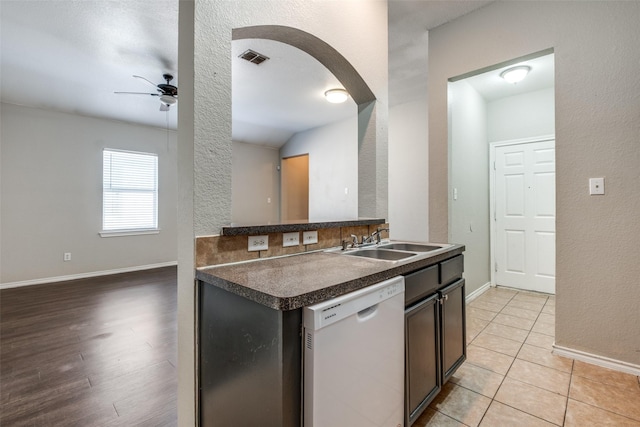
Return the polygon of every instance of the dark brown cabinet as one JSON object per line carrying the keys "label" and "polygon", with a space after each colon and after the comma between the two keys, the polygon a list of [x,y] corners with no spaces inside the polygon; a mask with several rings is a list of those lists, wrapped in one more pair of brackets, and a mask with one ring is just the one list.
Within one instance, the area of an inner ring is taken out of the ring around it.
{"label": "dark brown cabinet", "polygon": [[441,340],[442,348],[441,352],[442,356],[442,383],[447,382],[451,376],[464,361],[466,357],[465,322],[465,305],[464,280],[461,279],[439,291],[441,306]]}
{"label": "dark brown cabinet", "polygon": [[405,311],[405,331],[406,403],[408,415],[422,411],[418,411],[440,392],[442,384],[439,367],[440,363],[439,308],[439,297],[437,293],[413,306]]}
{"label": "dark brown cabinet", "polygon": [[465,359],[466,355],[465,295],[463,274],[463,256],[458,256],[405,276],[406,299],[405,318],[405,423],[408,427],[418,418]]}

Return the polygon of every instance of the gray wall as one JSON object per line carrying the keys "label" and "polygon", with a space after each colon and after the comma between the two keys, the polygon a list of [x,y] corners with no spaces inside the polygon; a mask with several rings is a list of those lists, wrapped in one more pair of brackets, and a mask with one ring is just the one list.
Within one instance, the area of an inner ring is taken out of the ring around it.
{"label": "gray wall", "polygon": [[489,151],[487,143],[487,110],[485,100],[470,84],[463,80],[449,85],[450,131],[450,158],[451,164],[450,187],[457,190],[457,201],[449,197],[450,209],[450,234],[448,241],[465,245],[465,268],[466,290],[467,296],[490,281],[489,196]]}
{"label": "gray wall", "polygon": [[428,217],[428,181],[427,106],[425,101],[415,101],[407,103],[395,105],[389,109],[389,211],[390,237],[397,240],[403,240],[423,242],[429,242]]}
{"label": "gray wall", "polygon": [[[280,157],[284,158],[304,154],[309,154],[309,221],[317,221],[353,219],[358,218],[358,162],[357,125],[355,106],[353,118],[344,120],[306,131],[294,134],[291,138],[280,150]],[[345,195],[345,188],[349,190]]]}
{"label": "gray wall", "polygon": [[264,224],[278,222],[280,217],[280,173],[276,168],[280,164],[279,153],[277,148],[263,146],[233,141],[232,171],[232,218],[234,223],[241,224]]}
{"label": "gray wall", "polygon": [[[1,116],[2,160],[1,170],[2,184],[1,244],[2,250],[0,283],[13,285],[17,282],[39,283],[101,272],[177,262],[177,233],[176,201],[177,181],[176,152],[176,132],[160,129],[7,104],[2,104]],[[98,234],[102,227],[102,148],[111,148],[159,154],[159,193],[158,216],[160,230],[159,234],[101,238]],[[72,253],[71,261],[63,262],[64,252]]]}
{"label": "gray wall", "polygon": [[[638,216],[640,209],[640,102],[640,80],[637,70],[640,59],[638,24],[640,20],[640,2],[496,2],[432,31],[429,38],[430,223],[431,237],[441,239],[448,223],[447,200],[447,144],[447,78],[553,47],[555,60],[556,154],[557,176],[557,272],[556,345],[640,365],[640,335],[637,330],[640,319],[637,303],[640,299],[640,246],[637,241],[640,231]],[[599,197],[588,196],[588,177],[606,177],[606,195]]]}

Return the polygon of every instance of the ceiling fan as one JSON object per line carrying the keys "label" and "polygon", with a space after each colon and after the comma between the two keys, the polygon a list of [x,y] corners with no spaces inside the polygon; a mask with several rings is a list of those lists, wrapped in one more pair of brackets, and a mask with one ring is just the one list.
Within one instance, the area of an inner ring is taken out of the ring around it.
{"label": "ceiling fan", "polygon": [[149,95],[159,97],[160,103],[160,111],[168,111],[169,107],[177,103],[178,97],[178,88],[170,83],[173,78],[172,74],[163,74],[163,78],[165,79],[166,83],[155,84],[144,77],[135,75],[132,76],[144,81],[151,85],[156,89],[157,93],[137,92],[115,92],[113,93],[120,94]]}

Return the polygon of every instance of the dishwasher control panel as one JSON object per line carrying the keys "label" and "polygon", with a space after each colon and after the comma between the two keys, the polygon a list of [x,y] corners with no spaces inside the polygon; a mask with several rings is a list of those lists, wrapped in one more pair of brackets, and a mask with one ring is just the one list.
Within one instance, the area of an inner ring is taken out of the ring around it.
{"label": "dishwasher control panel", "polygon": [[305,329],[317,330],[337,322],[354,313],[358,313],[362,312],[362,319],[366,315],[370,316],[375,314],[375,306],[379,303],[404,292],[404,276],[399,276],[380,283],[331,299],[327,301],[303,308],[303,321]]}

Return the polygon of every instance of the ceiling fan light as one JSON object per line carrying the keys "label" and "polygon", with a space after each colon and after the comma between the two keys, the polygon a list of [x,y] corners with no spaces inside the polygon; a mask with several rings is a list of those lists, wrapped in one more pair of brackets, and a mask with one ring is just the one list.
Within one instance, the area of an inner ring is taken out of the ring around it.
{"label": "ceiling fan light", "polygon": [[160,97],[160,101],[165,104],[168,105],[172,105],[176,104],[177,100],[176,98],[170,95],[161,95]]}
{"label": "ceiling fan light", "polygon": [[330,89],[332,90],[327,90],[325,93],[325,97],[329,103],[341,103],[345,102],[348,98],[349,96],[348,92],[344,89]]}
{"label": "ceiling fan light", "polygon": [[519,82],[523,80],[527,76],[531,69],[531,67],[527,66],[517,66],[515,67],[509,68],[503,71],[500,75],[503,79],[510,83],[514,84]]}

